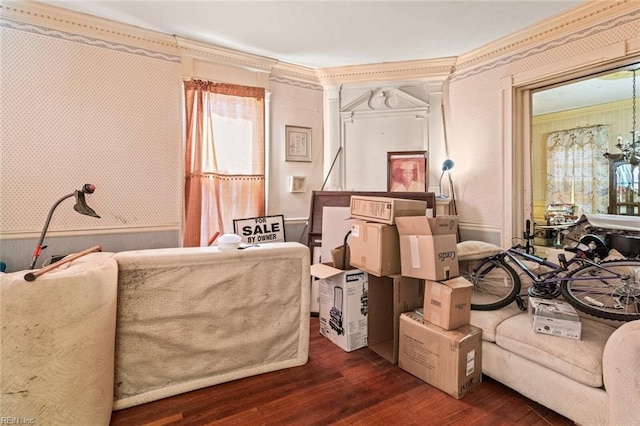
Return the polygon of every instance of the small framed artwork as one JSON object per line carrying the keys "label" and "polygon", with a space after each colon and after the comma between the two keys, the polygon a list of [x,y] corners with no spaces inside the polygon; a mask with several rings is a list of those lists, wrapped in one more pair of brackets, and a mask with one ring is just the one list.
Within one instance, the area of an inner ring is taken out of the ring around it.
{"label": "small framed artwork", "polygon": [[292,126],[285,126],[285,148],[286,150],[285,161],[312,162],[311,149],[311,128]]}
{"label": "small framed artwork", "polygon": [[387,191],[392,192],[426,192],[428,185],[428,172],[427,151],[406,151],[402,152],[387,152],[388,164],[388,180]]}

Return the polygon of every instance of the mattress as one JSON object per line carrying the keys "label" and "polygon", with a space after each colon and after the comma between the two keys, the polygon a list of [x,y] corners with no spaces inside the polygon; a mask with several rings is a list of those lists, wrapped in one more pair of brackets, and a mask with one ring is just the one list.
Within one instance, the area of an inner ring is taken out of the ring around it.
{"label": "mattress", "polygon": [[43,274],[34,281],[28,282],[24,280],[25,271],[0,275],[0,322],[2,341],[0,352],[0,412],[3,419],[23,424],[72,425],[109,425],[112,410],[113,394],[115,328],[117,289],[117,266],[112,253],[91,253]]}
{"label": "mattress", "polygon": [[216,247],[165,249],[121,252],[114,256],[119,266],[114,397],[114,409],[121,409],[224,382],[263,373],[305,364],[308,358],[309,324],[310,261],[308,248],[298,243],[270,243],[239,250],[221,250]]}

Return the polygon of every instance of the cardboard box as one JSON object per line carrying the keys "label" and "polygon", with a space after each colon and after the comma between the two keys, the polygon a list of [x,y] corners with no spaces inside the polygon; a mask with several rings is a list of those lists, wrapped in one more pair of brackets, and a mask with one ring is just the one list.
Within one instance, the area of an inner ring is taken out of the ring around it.
{"label": "cardboard box", "polygon": [[447,330],[455,329],[470,323],[470,312],[471,296],[473,284],[463,277],[457,277],[449,280],[440,282],[430,281],[425,281],[425,291],[423,308],[424,320]]}
{"label": "cardboard box", "polygon": [[351,227],[351,234],[348,242],[350,249],[350,262],[351,266],[362,269],[378,277],[399,274],[401,269],[400,262],[399,236],[395,225],[390,225],[372,222],[367,222],[360,220],[354,220]]}
{"label": "cardboard box", "polygon": [[401,275],[435,281],[441,281],[459,276],[459,268],[457,256],[457,216],[444,216],[433,218],[419,217],[397,217],[396,223],[399,234],[401,263]]}
{"label": "cardboard box", "polygon": [[356,269],[345,271],[335,268],[330,264],[311,264],[311,275],[320,278],[319,287],[320,292],[319,313],[320,333],[344,350],[348,352],[367,346],[368,318],[368,274],[364,271]]}
{"label": "cardboard box", "polygon": [[564,301],[555,299],[545,299],[533,297],[529,297],[528,306],[529,319],[535,332],[579,340],[581,339],[581,325],[580,318],[573,306]]}
{"label": "cardboard box", "polygon": [[395,275],[387,277],[378,277],[369,275],[369,304],[368,333],[368,347],[386,360],[394,364],[398,363],[399,321],[402,313],[421,307],[424,299],[424,280]]}
{"label": "cardboard box", "polygon": [[482,377],[482,329],[469,325],[448,331],[429,323],[423,321],[423,317],[414,312],[400,314],[399,367],[435,387],[458,399],[462,398],[468,391],[481,383]]}
{"label": "cardboard box", "polygon": [[352,195],[350,205],[350,217],[378,223],[395,224],[395,218],[399,216],[426,216],[427,201],[419,200],[402,199],[386,197],[360,196]]}

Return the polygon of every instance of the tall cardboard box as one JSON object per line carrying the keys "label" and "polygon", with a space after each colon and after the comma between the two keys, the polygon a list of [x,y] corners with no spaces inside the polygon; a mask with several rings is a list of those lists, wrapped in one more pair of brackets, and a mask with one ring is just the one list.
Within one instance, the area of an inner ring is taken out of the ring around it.
{"label": "tall cardboard box", "polygon": [[424,299],[424,281],[398,275],[378,277],[369,274],[369,307],[368,330],[368,347],[386,360],[394,364],[398,363],[399,321],[402,313],[421,307]]}
{"label": "tall cardboard box", "polygon": [[320,310],[319,315],[320,333],[347,352],[368,346],[368,276],[367,272],[357,269],[345,271],[335,268],[330,264],[311,264],[311,275],[320,278]]}
{"label": "tall cardboard box", "polygon": [[349,238],[350,256],[350,265],[368,272],[368,273],[378,277],[399,274],[401,269],[400,262],[399,236],[395,225],[384,224],[359,220],[354,220],[351,226],[351,233]]}
{"label": "tall cardboard box", "polygon": [[458,399],[462,398],[468,391],[481,383],[482,377],[482,329],[469,325],[448,331],[429,323],[423,321],[422,316],[414,312],[408,312],[400,315],[399,367],[433,386]]}
{"label": "tall cardboard box", "polygon": [[416,217],[396,217],[396,223],[399,234],[401,263],[401,275],[435,281],[441,281],[459,276],[459,268],[457,256],[457,216],[442,216],[434,218]]}
{"label": "tall cardboard box", "polygon": [[397,198],[368,196],[362,196],[352,195],[350,202],[350,217],[356,219],[380,223],[391,224],[395,224],[395,218],[399,216],[426,216],[427,202],[422,200],[401,199]]}
{"label": "tall cardboard box", "polygon": [[423,308],[424,320],[440,327],[446,330],[452,330],[470,323],[470,314],[471,296],[473,284],[463,277],[457,277],[452,279],[440,282],[432,281],[426,281]]}

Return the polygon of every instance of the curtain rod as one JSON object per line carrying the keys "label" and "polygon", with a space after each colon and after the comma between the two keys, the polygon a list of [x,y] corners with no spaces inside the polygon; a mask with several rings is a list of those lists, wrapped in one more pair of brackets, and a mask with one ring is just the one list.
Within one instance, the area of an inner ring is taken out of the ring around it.
{"label": "curtain rod", "polygon": [[[557,132],[568,132],[576,130],[586,129],[590,128],[608,126],[604,124],[595,124],[597,125],[592,125],[575,127],[570,129],[554,131]],[[551,132],[549,133],[554,133],[552,132]]]}

